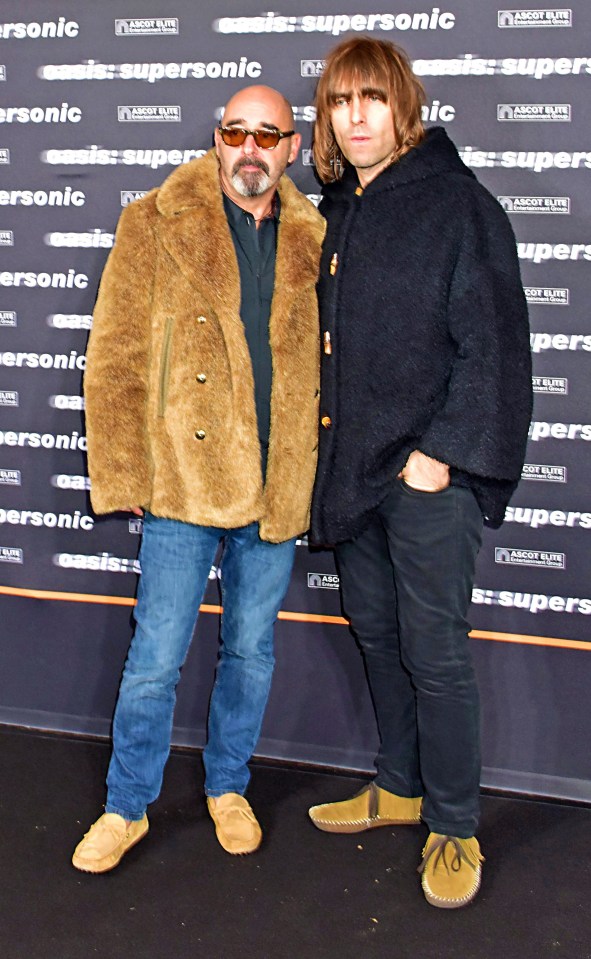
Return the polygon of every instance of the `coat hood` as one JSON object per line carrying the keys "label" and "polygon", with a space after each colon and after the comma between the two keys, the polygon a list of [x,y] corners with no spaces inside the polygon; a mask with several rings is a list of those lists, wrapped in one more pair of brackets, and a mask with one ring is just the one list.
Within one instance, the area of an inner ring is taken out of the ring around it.
{"label": "coat hood", "polygon": [[[462,161],[455,146],[442,127],[434,127],[427,130],[424,138],[418,146],[413,148],[396,162],[387,167],[365,188],[364,193],[376,193],[404,186],[436,176],[449,175],[464,175],[474,180],[475,176]],[[332,199],[348,195],[359,185],[355,169],[348,164],[341,180],[324,186],[323,196]]]}

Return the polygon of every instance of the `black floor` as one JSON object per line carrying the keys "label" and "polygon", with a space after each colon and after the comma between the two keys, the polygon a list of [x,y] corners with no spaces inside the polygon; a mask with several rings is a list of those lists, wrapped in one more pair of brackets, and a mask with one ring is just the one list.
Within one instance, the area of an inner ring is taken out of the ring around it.
{"label": "black floor", "polygon": [[110,875],[94,876],[78,873],[68,862],[74,845],[99,813],[109,748],[101,743],[24,733],[0,729],[0,959],[290,959],[545,959],[591,959],[591,808],[483,796],[483,819],[479,835],[486,858],[481,894],[469,908],[450,911],[434,909],[424,902],[416,870],[426,833],[424,827],[384,828],[351,837],[320,834],[306,819],[309,804],[347,796],[360,781],[321,773],[255,765],[249,795],[266,834],[262,848],[250,857],[229,857],[218,845],[201,796],[201,767],[193,753],[175,753],[168,764],[162,798],[151,808],[151,832]]}

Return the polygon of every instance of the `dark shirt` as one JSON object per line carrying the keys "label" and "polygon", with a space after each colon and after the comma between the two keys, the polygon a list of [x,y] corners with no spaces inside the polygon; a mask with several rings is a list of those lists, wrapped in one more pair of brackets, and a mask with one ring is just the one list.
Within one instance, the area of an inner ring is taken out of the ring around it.
{"label": "dark shirt", "polygon": [[224,194],[223,200],[238,262],[241,288],[240,314],[244,327],[252,363],[255,392],[255,401],[263,471],[264,476],[266,469],[270,427],[270,405],[272,378],[272,357],[269,339],[269,323],[274,284],[277,231],[279,216],[279,199],[276,195],[272,214],[261,221],[258,231],[253,216],[242,209]]}

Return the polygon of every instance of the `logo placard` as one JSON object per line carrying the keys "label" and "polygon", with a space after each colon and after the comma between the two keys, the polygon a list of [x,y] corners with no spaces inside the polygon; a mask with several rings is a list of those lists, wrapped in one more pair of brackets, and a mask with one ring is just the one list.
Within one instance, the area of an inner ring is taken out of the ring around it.
{"label": "logo placard", "polygon": [[181,108],[177,105],[121,105],[117,107],[117,116],[118,122],[181,122]]}
{"label": "logo placard", "polygon": [[498,10],[498,28],[509,28],[572,27],[572,9],[524,9]]}
{"label": "logo placard", "polygon": [[337,574],[315,573],[309,573],[307,575],[307,582],[308,588],[317,589],[330,589],[335,590],[339,588],[339,578]]}
{"label": "logo placard", "polygon": [[175,35],[179,34],[179,18],[119,18],[115,20],[115,36],[122,36]]}
{"label": "logo placard", "polygon": [[120,198],[121,206],[125,207],[136,200],[141,198],[146,195],[148,191],[142,190],[138,191],[128,190],[120,191]]}
{"label": "logo placard", "polygon": [[564,466],[540,464],[524,464],[521,477],[522,480],[536,481],[541,482],[550,482],[567,483],[567,468]]}
{"label": "logo placard", "polygon": [[569,306],[569,288],[542,288],[524,287],[526,299],[529,304],[548,305],[554,305]]}
{"label": "logo placard", "polygon": [[534,196],[497,196],[497,199],[506,212],[514,214],[556,214],[569,215],[571,211],[570,208],[570,197]]}
{"label": "logo placard", "polygon": [[300,75],[303,77],[320,77],[323,72],[325,61],[317,59],[300,60]]}
{"label": "logo placard", "polygon": [[533,392],[537,393],[559,395],[568,395],[568,379],[562,377],[532,376],[532,384]]}
{"label": "logo placard", "polygon": [[0,469],[0,485],[21,486],[21,471],[12,469]]}
{"label": "logo placard", "polygon": [[506,103],[497,105],[497,121],[502,122],[571,122],[571,104],[545,103]]}
{"label": "logo placard", "polygon": [[19,548],[0,546],[0,562],[10,563],[23,564],[24,558],[23,550]]}
{"label": "logo placard", "polygon": [[566,570],[566,558],[564,553],[524,549],[495,547],[495,563],[502,564],[559,569]]}

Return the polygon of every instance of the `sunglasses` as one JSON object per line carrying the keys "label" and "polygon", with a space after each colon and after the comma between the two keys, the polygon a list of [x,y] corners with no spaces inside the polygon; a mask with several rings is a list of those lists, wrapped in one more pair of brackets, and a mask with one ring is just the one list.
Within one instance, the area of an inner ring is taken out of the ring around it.
{"label": "sunglasses", "polygon": [[257,147],[267,150],[275,149],[282,138],[293,136],[295,134],[294,130],[283,132],[271,129],[260,129],[250,130],[237,126],[225,127],[220,125],[218,128],[223,141],[226,145],[237,147],[243,144],[249,135],[253,137]]}

